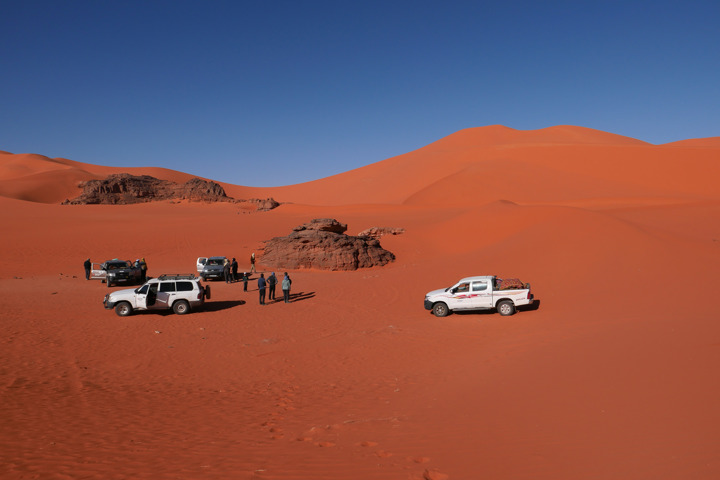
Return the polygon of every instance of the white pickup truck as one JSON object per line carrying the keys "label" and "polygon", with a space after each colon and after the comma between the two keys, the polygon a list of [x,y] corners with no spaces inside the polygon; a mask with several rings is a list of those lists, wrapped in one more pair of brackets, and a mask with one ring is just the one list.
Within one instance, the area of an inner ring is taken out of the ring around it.
{"label": "white pickup truck", "polygon": [[524,284],[515,279],[504,281],[494,276],[475,276],[463,278],[451,287],[432,291],[425,295],[424,306],[426,310],[431,310],[436,317],[443,317],[454,311],[480,310],[495,309],[503,316],[513,315],[516,311],[516,306],[531,305],[534,300],[529,284]]}

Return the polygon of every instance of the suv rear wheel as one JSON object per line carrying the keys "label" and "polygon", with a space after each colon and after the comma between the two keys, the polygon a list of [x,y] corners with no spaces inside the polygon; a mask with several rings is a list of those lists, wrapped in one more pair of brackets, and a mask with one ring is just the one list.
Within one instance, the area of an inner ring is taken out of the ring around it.
{"label": "suv rear wheel", "polygon": [[503,300],[497,305],[497,309],[501,316],[509,316],[515,314],[515,306],[512,301],[508,300]]}
{"label": "suv rear wheel", "polygon": [[175,314],[182,315],[188,313],[190,309],[189,303],[187,301],[183,300],[177,300],[173,305],[173,310]]}

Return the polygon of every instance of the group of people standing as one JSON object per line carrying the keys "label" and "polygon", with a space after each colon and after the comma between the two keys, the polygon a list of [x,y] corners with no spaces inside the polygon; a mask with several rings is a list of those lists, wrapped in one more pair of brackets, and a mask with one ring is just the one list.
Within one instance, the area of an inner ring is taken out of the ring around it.
{"label": "group of people standing", "polygon": [[[237,260],[233,256],[232,261],[226,259],[224,265],[224,278],[226,283],[233,283],[239,280],[238,275],[238,264]],[[250,274],[255,273],[255,253],[253,252],[250,257],[251,265]],[[248,272],[244,272],[242,280],[244,281],[245,285],[245,291],[247,291]]]}
{"label": "group of people standing", "polygon": [[[263,272],[258,279],[259,301],[260,305],[266,305],[265,300],[267,288],[268,300],[275,300],[275,291],[277,283],[277,278],[274,271],[266,280]],[[283,292],[284,303],[290,303],[290,290],[292,282],[287,272],[285,272],[281,285]]]}
{"label": "group of people standing", "polygon": [[144,257],[140,258],[142,259],[136,259],[134,266],[141,269],[141,280],[143,284],[147,279],[147,263]]}
{"label": "group of people standing", "polygon": [[238,263],[233,256],[232,261],[226,259],[223,268],[224,278],[226,283],[233,283],[238,281]]}
{"label": "group of people standing", "polygon": [[[266,306],[265,298],[267,293],[267,299],[274,301],[276,300],[275,292],[278,281],[274,271],[266,279],[263,272],[258,279],[259,303]],[[224,276],[226,283],[232,283],[238,281],[238,263],[234,257],[231,261],[226,261],[224,268]],[[292,281],[286,271],[281,284],[284,303],[290,303],[290,292]],[[249,272],[243,272],[241,279],[243,283],[243,291],[247,291],[249,279],[251,274],[256,272],[255,265],[255,253],[253,252],[250,258],[251,267]]]}

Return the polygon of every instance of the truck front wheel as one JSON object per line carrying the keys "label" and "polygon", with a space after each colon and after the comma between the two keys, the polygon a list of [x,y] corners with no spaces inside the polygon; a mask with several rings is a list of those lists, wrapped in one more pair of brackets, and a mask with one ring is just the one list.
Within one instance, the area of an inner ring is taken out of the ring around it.
{"label": "truck front wheel", "polygon": [[131,305],[127,302],[119,302],[115,307],[115,311],[118,316],[125,317],[131,315],[133,310]]}
{"label": "truck front wheel", "polygon": [[509,300],[504,300],[498,303],[497,308],[498,312],[503,316],[509,316],[515,314],[515,306],[513,302]]}
{"label": "truck front wheel", "polygon": [[449,310],[446,304],[441,302],[434,304],[432,311],[433,313],[436,317],[444,317],[448,315],[449,314]]}

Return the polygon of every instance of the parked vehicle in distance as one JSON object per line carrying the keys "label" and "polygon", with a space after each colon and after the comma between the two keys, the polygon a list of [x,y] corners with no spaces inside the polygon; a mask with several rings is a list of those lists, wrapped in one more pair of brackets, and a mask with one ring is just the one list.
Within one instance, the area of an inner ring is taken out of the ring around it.
{"label": "parked vehicle in distance", "polygon": [[191,309],[203,305],[206,299],[210,299],[210,287],[202,285],[197,277],[193,274],[181,275],[183,274],[171,275],[166,274],[149,280],[136,289],[125,289],[109,293],[104,297],[103,304],[106,309],[114,309],[118,316],[130,316],[134,311],[149,310],[161,310],[172,309],[175,313],[180,315],[188,313]]}
{"label": "parked vehicle in distance", "polygon": [[426,310],[431,310],[436,317],[444,317],[454,311],[462,311],[496,309],[503,316],[514,315],[518,306],[531,305],[534,300],[529,284],[521,282],[517,279],[510,279],[502,280],[494,276],[475,276],[461,279],[451,287],[432,291],[425,295],[424,306]]}
{"label": "parked vehicle in distance", "polygon": [[142,269],[136,266],[131,262],[115,258],[107,261],[101,264],[95,263],[92,264],[90,279],[98,279],[103,281],[107,284],[108,288],[115,284],[137,284],[142,282]]}
{"label": "parked vehicle in distance", "polygon": [[203,281],[206,281],[211,278],[220,279],[224,279],[224,266],[228,261],[227,257],[221,256],[216,256],[214,257],[199,257],[197,260],[197,269]]}

